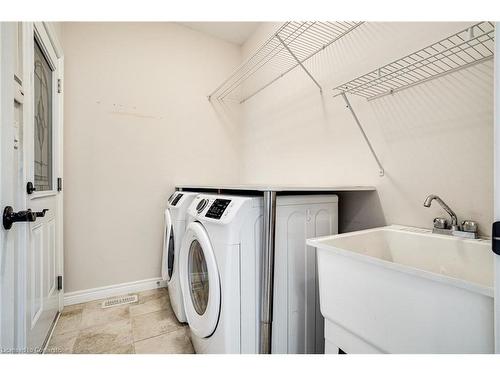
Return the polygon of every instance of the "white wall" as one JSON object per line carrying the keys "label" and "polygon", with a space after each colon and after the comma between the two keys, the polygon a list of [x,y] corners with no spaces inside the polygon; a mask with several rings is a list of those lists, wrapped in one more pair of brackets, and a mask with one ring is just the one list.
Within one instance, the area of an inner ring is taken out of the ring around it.
{"label": "white wall", "polygon": [[[251,99],[243,105],[245,124],[243,137],[244,147],[243,182],[248,183],[318,185],[364,184],[377,186],[385,222],[422,227],[432,227],[432,218],[446,215],[436,203],[429,210],[423,207],[424,198],[431,193],[439,194],[456,212],[460,219],[470,218],[479,222],[482,233],[489,234],[493,213],[493,65],[491,61],[371,102],[353,96],[351,102],[385,168],[386,177],[378,177],[378,168],[342,99],[332,97],[331,88],[437,41],[451,34],[466,28],[471,23],[366,23],[346,37],[317,56],[307,65],[325,89],[322,97],[316,87],[301,70],[297,69]],[[263,24],[242,48],[246,56],[276,29],[276,24]]]}
{"label": "white wall", "polygon": [[54,31],[59,42],[60,43],[62,44],[62,31],[63,23],[61,22],[49,22],[51,25]]}
{"label": "white wall", "polygon": [[367,23],[307,64],[326,90],[322,96],[303,72],[297,69],[241,106],[210,105],[206,97],[239,63],[271,33],[277,25],[263,24],[241,50],[235,46],[172,23],[69,23],[62,26],[65,62],[65,271],[67,292],[160,276],[161,219],[167,196],[176,184],[188,183],[207,184],[255,183],[287,185],[334,185],[353,184],[376,185],[379,196],[365,195],[357,203],[353,194],[343,196],[350,213],[341,225],[346,231],[375,222],[431,227],[433,217],[446,215],[436,204],[429,210],[421,204],[428,193],[437,193],[455,209],[459,217],[476,219],[484,233],[488,233],[493,215],[493,64],[488,62],[372,102],[352,97],[352,102],[386,170],[386,176],[380,179],[377,167],[341,98],[333,98],[328,89],[467,27],[468,23]]}
{"label": "white wall", "polygon": [[65,23],[62,27],[65,62],[65,136],[64,141],[65,173],[65,288],[67,292],[160,276],[162,229],[162,215],[168,197],[178,183],[195,181],[199,183],[236,183],[241,162],[238,110],[214,111],[205,96],[240,62],[240,48],[173,23]]}

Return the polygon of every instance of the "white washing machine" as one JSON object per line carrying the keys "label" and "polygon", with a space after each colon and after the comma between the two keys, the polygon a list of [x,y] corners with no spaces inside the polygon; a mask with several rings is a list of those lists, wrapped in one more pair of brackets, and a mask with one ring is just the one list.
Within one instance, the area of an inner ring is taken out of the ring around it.
{"label": "white washing machine", "polygon": [[262,225],[262,198],[251,197],[199,194],[188,209],[189,222],[183,240],[180,258],[180,269],[181,283],[187,320],[190,326],[192,342],[196,353],[258,353],[259,307],[259,274]]}
{"label": "white washing machine", "polygon": [[306,245],[306,238],[324,236],[338,233],[338,197],[334,195],[302,195],[300,196],[278,196],[275,232],[275,255],[272,338],[272,353],[307,354],[324,353],[324,319],[320,312],[316,249]]}
{"label": "white washing machine", "polygon": [[198,194],[191,192],[174,192],[168,200],[167,207],[165,211],[164,222],[163,256],[162,263],[162,278],[167,281],[169,295],[172,308],[177,318],[181,322],[186,322],[186,319],[178,269],[179,269],[179,254],[186,225],[186,214],[189,206]]}

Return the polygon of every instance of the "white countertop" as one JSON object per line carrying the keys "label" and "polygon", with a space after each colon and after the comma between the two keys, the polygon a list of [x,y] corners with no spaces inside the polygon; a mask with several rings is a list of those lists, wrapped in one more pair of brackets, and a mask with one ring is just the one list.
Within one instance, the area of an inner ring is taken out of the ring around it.
{"label": "white countertop", "polygon": [[180,190],[191,189],[229,190],[263,191],[288,192],[304,192],[308,191],[312,192],[321,191],[327,192],[342,191],[374,191],[377,189],[373,186],[348,185],[342,186],[288,186],[266,185],[209,185],[186,184],[182,184],[175,187]]}

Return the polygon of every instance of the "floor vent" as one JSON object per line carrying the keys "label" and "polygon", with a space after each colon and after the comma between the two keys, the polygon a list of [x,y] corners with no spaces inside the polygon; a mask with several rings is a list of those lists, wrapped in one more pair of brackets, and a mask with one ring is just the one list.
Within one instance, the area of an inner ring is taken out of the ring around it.
{"label": "floor vent", "polygon": [[127,304],[134,303],[138,301],[138,296],[136,295],[133,295],[129,296],[123,296],[110,299],[107,300],[102,302],[102,308],[106,308]]}

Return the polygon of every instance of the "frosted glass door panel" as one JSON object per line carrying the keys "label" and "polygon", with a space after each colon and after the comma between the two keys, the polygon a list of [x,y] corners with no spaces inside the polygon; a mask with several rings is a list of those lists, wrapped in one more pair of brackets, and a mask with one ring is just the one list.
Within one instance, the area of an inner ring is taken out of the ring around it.
{"label": "frosted glass door panel", "polygon": [[52,150],[52,98],[53,92],[52,88],[53,74],[52,70],[46,58],[39,45],[35,39],[34,64],[34,97],[35,95],[34,110],[34,183],[37,192],[43,191],[52,190],[53,180],[52,173],[53,169]]}

